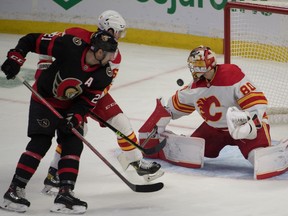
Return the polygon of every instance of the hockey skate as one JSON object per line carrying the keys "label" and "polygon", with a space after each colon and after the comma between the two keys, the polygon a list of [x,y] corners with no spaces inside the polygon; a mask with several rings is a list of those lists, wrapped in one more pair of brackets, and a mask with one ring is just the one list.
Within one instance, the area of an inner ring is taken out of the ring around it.
{"label": "hockey skate", "polygon": [[44,187],[41,192],[46,195],[53,196],[57,196],[59,188],[59,186],[60,182],[59,177],[57,173],[57,169],[50,167],[48,173],[48,174],[44,181]]}
{"label": "hockey skate", "polygon": [[30,203],[25,197],[25,189],[23,188],[21,188],[13,184],[11,184],[9,188],[3,197],[4,199],[2,206],[1,204],[1,208],[2,208],[9,211],[19,212],[23,213],[26,212],[26,211],[30,205]]}
{"label": "hockey skate", "polygon": [[161,168],[161,165],[156,162],[149,162],[142,159],[142,160],[137,161],[130,163],[135,169],[138,175],[141,176],[148,182],[152,181],[164,175],[164,171],[159,169]]}
{"label": "hockey skate", "polygon": [[74,193],[72,191],[69,186],[65,186],[60,188],[58,193],[54,201],[54,205],[51,209],[50,211],[52,212],[68,214],[82,214],[86,212],[87,208],[87,203],[79,199],[74,197]]}

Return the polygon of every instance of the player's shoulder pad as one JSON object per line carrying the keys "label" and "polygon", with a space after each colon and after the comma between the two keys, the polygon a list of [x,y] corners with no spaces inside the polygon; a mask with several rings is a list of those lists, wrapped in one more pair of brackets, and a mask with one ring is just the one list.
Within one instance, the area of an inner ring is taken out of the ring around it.
{"label": "player's shoulder pad", "polygon": [[77,27],[71,27],[73,28],[69,28],[65,30],[65,34],[67,34],[75,36],[80,38],[85,41],[85,42],[89,44],[90,42],[91,34],[92,36],[93,32],[91,32],[85,29]]}
{"label": "player's shoulder pad", "polygon": [[70,44],[76,45],[77,47],[84,46],[88,46],[89,44],[85,42],[82,38],[72,35],[68,34],[66,34],[62,36],[62,39],[63,43],[68,44],[69,44],[70,47]]}

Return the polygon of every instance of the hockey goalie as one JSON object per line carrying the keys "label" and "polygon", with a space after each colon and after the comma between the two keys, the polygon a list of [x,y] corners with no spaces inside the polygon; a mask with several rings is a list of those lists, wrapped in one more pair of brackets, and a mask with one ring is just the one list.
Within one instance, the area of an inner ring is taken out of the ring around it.
{"label": "hockey goalie", "polygon": [[[199,46],[191,51],[188,57],[188,66],[193,78],[192,82],[183,88],[177,91],[174,95],[170,97],[167,104],[163,104],[163,100],[157,99],[155,110],[144,124],[139,130],[139,138],[141,145],[148,147],[156,145],[163,139],[167,137],[167,143],[163,150],[156,154],[145,157],[154,158],[158,158],[176,165],[191,168],[202,168],[204,164],[204,158],[217,158],[221,150],[227,145],[236,146],[239,148],[242,154],[254,167],[254,179],[265,179],[279,175],[287,171],[288,167],[288,140],[282,140],[278,145],[271,145],[270,127],[266,111],[268,102],[264,94],[245,74],[238,66],[231,64],[217,64],[215,54],[209,47]],[[171,119],[174,120],[190,114],[196,110],[200,114],[204,121],[190,136],[181,136],[165,130]],[[158,128],[155,136],[146,143],[144,141],[154,128]]]}

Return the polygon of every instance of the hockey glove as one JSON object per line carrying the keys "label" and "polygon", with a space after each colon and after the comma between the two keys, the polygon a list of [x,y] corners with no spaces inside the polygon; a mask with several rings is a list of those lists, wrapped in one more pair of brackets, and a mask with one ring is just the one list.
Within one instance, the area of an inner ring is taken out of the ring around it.
{"label": "hockey glove", "polygon": [[61,120],[59,126],[59,130],[66,134],[72,134],[72,128],[73,128],[77,129],[83,136],[83,117],[79,114],[68,114],[66,118]]}
{"label": "hockey glove", "polygon": [[5,74],[7,79],[14,79],[17,74],[19,73],[20,69],[20,67],[24,64],[25,60],[25,59],[22,54],[21,50],[16,49],[12,49],[8,52],[7,57],[7,59],[6,60],[1,67],[1,69]]}
{"label": "hockey glove", "polygon": [[257,136],[257,130],[255,125],[253,121],[250,116],[250,112],[240,110],[236,107],[229,107],[226,115],[228,128],[229,132],[233,139],[237,140],[242,139],[255,139]]}

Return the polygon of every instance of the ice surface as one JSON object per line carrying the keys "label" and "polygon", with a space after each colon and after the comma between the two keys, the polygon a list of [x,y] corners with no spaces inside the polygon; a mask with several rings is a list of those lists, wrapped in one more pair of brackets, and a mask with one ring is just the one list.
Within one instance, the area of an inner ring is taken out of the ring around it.
{"label": "ice surface", "polygon": [[[159,160],[166,174],[158,180],[166,185],[161,191],[152,193],[134,193],[91,151],[86,146],[82,154],[80,172],[75,191],[76,196],[88,202],[88,209],[85,215],[150,216],[194,216],[282,216],[287,215],[288,174],[266,180],[257,181],[253,179],[252,167],[242,156],[236,147],[225,147],[217,159],[206,159],[204,168],[196,170],[174,166]],[[184,50],[146,46],[134,44],[120,43],[123,60],[118,77],[111,91],[112,95],[130,119],[136,133],[155,108],[155,98],[162,96],[165,100],[178,89],[176,80],[180,78],[186,83],[190,82],[191,77],[186,66],[186,60],[191,46]],[[1,142],[0,147],[0,202],[9,185],[20,155],[24,150],[28,141],[26,136],[27,126],[27,119],[30,91],[20,83],[16,81],[7,81],[1,72],[0,79],[0,104],[1,108],[0,123]],[[32,203],[25,215],[58,215],[48,212],[53,203],[53,198],[45,196],[40,193],[56,145],[55,141],[52,147],[41,163],[36,173],[27,186],[27,197]],[[125,173],[120,168],[115,156],[119,149],[117,145],[115,135],[107,128],[100,128],[96,122],[89,121],[87,139],[108,160],[132,182],[140,184],[145,182],[131,170]],[[176,133],[188,135],[202,122],[198,114],[192,115],[172,122],[168,128]],[[6,52],[15,46],[20,36],[14,35],[0,34],[0,63],[2,64],[6,57]],[[37,56],[29,53],[21,73],[26,79],[30,79],[36,66]],[[287,136],[287,125],[273,125],[271,130],[273,140],[278,140]],[[0,216],[20,215],[0,210]],[[224,57],[218,55],[220,64]]]}

